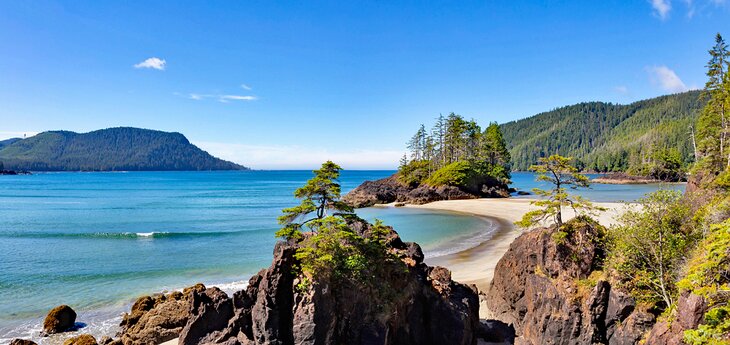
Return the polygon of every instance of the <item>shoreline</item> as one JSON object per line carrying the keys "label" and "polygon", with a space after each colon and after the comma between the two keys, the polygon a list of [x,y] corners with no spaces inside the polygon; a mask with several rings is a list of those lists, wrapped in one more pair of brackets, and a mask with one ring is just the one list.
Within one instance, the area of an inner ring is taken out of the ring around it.
{"label": "shoreline", "polygon": [[[521,218],[523,214],[535,208],[530,203],[536,199],[521,198],[495,199],[482,198],[478,199],[454,200],[438,201],[422,205],[407,205],[403,207],[453,212],[479,217],[486,217],[497,221],[497,229],[490,238],[468,249],[456,253],[425,259],[426,263],[432,266],[442,266],[448,268],[452,273],[453,280],[463,283],[476,285],[481,294],[488,292],[497,263],[507,251],[512,243],[523,231],[517,228],[513,223]],[[606,208],[596,219],[603,225],[608,226],[616,224],[615,217],[626,211],[627,204],[616,202],[598,202],[593,204]],[[563,210],[565,220],[572,219],[575,215],[572,210]]]}

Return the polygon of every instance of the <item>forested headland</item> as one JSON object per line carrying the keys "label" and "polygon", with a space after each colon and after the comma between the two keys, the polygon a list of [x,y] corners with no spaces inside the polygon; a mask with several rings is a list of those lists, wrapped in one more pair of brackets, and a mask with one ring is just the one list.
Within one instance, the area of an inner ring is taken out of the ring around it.
{"label": "forested headland", "polygon": [[6,169],[15,170],[44,171],[110,171],[197,170],[242,170],[246,168],[237,164],[216,158],[192,144],[182,134],[127,127],[119,127],[94,131],[87,133],[78,133],[67,131],[49,131],[24,139],[11,139],[0,142],[0,160]]}

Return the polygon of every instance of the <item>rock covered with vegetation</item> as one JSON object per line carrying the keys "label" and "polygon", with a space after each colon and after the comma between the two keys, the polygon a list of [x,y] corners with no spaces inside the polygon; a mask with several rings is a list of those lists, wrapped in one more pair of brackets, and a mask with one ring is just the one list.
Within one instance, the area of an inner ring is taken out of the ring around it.
{"label": "rock covered with vegetation", "polygon": [[68,131],[48,131],[28,138],[4,141],[0,148],[0,160],[4,163],[5,169],[21,171],[115,171],[224,170],[242,170],[247,168],[214,157],[189,142],[182,134],[127,127],[119,127],[99,130],[81,134]]}
{"label": "rock covered with vegetation", "polygon": [[355,207],[363,207],[394,202],[421,204],[441,200],[466,199],[486,197],[509,197],[510,156],[498,125],[492,122],[483,132],[475,120],[467,121],[461,116],[453,113],[446,117],[440,116],[430,133],[423,124],[408,144],[409,153],[401,160],[398,172],[393,176],[375,181],[367,181],[346,195],[343,200]]}

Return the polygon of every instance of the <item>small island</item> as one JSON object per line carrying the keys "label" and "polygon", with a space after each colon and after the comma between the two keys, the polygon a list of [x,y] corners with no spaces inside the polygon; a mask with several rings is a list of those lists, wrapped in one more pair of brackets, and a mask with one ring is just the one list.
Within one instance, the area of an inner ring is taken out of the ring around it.
{"label": "small island", "polygon": [[440,200],[448,200],[486,198],[501,198],[510,196],[510,155],[499,125],[495,122],[490,123],[484,132],[474,120],[466,120],[460,115],[452,113],[446,117],[440,116],[430,132],[422,124],[407,145],[409,152],[402,157],[397,173],[387,178],[374,181],[367,181],[346,195],[342,200],[355,207],[366,207],[378,204],[396,203],[423,204]]}

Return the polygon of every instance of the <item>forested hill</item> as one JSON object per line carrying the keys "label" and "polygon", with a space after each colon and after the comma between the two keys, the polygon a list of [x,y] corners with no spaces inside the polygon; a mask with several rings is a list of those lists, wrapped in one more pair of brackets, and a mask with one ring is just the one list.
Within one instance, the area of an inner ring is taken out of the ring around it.
{"label": "forested hill", "polygon": [[182,134],[135,128],[120,127],[99,130],[81,134],[68,131],[48,131],[26,139],[13,139],[0,142],[0,162],[4,163],[5,169],[40,171],[120,171],[191,170],[242,170],[247,168],[212,156],[189,142]]}
{"label": "forested hill", "polygon": [[524,119],[503,124],[501,128],[511,153],[513,170],[526,170],[541,157],[556,153],[577,158],[586,170],[603,171],[625,171],[632,166],[640,165],[651,159],[652,155],[659,150],[676,149],[685,163],[692,161],[694,152],[691,137],[691,126],[697,118],[704,104],[700,99],[700,91],[692,91],[640,101],[626,105],[598,102],[583,103],[559,108]]}

